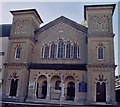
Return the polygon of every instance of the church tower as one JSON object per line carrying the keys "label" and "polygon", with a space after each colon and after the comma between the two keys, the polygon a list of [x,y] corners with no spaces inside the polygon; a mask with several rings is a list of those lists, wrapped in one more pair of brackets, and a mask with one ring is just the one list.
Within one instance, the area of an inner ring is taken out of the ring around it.
{"label": "church tower", "polygon": [[114,52],[114,43],[113,39],[114,39],[113,29],[112,18],[114,11],[115,5],[111,4],[113,5],[102,5],[86,6],[84,7],[85,11],[85,19],[88,23],[88,60],[87,73],[88,79],[87,77],[88,82],[88,86],[87,99],[88,103],[104,102],[105,103],[114,103],[115,101],[115,81],[114,83],[115,77],[115,71]]}
{"label": "church tower", "polygon": [[9,40],[8,53],[5,65],[5,72],[3,84],[3,99],[5,99],[14,98],[11,100],[23,101],[27,94],[28,81],[29,73],[28,66],[32,61],[32,59],[34,51],[34,45],[36,41],[35,37],[34,36],[35,30],[39,28],[40,24],[43,23],[43,22],[38,13],[35,9],[31,9],[27,10],[23,10],[11,11],[11,12],[13,16],[13,21],[11,27],[11,32]]}

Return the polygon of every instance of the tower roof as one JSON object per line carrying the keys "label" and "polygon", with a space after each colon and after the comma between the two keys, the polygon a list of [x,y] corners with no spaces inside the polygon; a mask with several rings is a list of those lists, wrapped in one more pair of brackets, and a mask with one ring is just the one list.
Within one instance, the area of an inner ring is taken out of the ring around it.
{"label": "tower roof", "polygon": [[112,15],[113,15],[115,8],[116,4],[105,4],[101,5],[85,5],[84,8],[84,18],[86,21],[86,11],[89,10],[99,10],[100,8],[100,10],[104,9],[102,10],[107,9],[112,9]]}
{"label": "tower roof", "polygon": [[42,19],[41,18],[36,9],[27,9],[23,10],[18,10],[10,11],[13,15],[19,13],[35,13],[37,16],[40,22],[43,23]]}

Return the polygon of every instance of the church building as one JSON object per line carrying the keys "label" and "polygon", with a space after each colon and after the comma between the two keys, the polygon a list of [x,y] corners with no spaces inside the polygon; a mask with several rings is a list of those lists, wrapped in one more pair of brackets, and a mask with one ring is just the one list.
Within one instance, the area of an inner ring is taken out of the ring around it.
{"label": "church building", "polygon": [[73,21],[63,16],[59,17],[56,19],[41,27],[40,26],[43,21],[38,13],[36,9],[20,10],[10,11],[13,16],[13,20],[12,22],[6,61],[4,64],[3,89],[2,98],[3,102],[11,102],[31,104],[44,104],[67,105],[88,105],[101,103],[104,104],[116,104],[115,97],[115,67],[116,67],[114,59],[114,41],[113,24],[112,19],[115,7],[115,4],[111,4],[107,5],[84,5],[84,19],[87,23],[87,27]]}

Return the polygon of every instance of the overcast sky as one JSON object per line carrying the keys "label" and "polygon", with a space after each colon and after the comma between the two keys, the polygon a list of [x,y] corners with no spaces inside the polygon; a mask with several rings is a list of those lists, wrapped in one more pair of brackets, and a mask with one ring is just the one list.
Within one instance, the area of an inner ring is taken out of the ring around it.
{"label": "overcast sky", "polygon": [[[12,0],[2,0],[5,2],[2,2],[2,11],[0,11],[0,14],[2,14],[2,19],[0,23],[1,24],[11,24],[12,22],[12,16],[10,12],[11,10],[22,9],[30,9],[32,8],[37,9],[37,10],[41,17],[44,23],[40,26],[42,26],[47,23],[63,15],[64,16],[78,23],[81,23],[84,19],[84,5],[103,4],[116,4],[116,7],[113,16],[113,30],[115,34],[115,39],[114,37],[115,43],[115,61],[118,66],[118,2],[116,2],[120,0],[114,0],[114,3],[113,0],[108,0],[113,2],[110,2],[79,2],[32,2],[9,2]],[[116,70],[116,76],[118,73],[118,67]],[[48,0],[44,0],[46,1]],[[90,0],[87,0],[88,1]]]}

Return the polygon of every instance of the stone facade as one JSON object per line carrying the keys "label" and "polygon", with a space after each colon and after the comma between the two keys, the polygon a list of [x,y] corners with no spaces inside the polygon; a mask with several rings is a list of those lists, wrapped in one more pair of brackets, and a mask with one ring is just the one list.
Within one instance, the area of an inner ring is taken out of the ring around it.
{"label": "stone facade", "polygon": [[112,29],[112,15],[114,11],[115,5],[96,5],[94,6],[85,6],[85,19],[88,23],[88,28],[85,27],[69,19],[62,16],[47,24],[42,27],[39,27],[43,22],[39,15],[35,9],[27,10],[10,11],[13,15],[13,20],[9,42],[8,53],[5,65],[5,71],[3,85],[3,101],[12,101],[19,102],[32,103],[60,104],[81,105],[102,103],[107,104],[115,104],[115,74],[114,51],[114,43],[113,39],[114,35]]}

